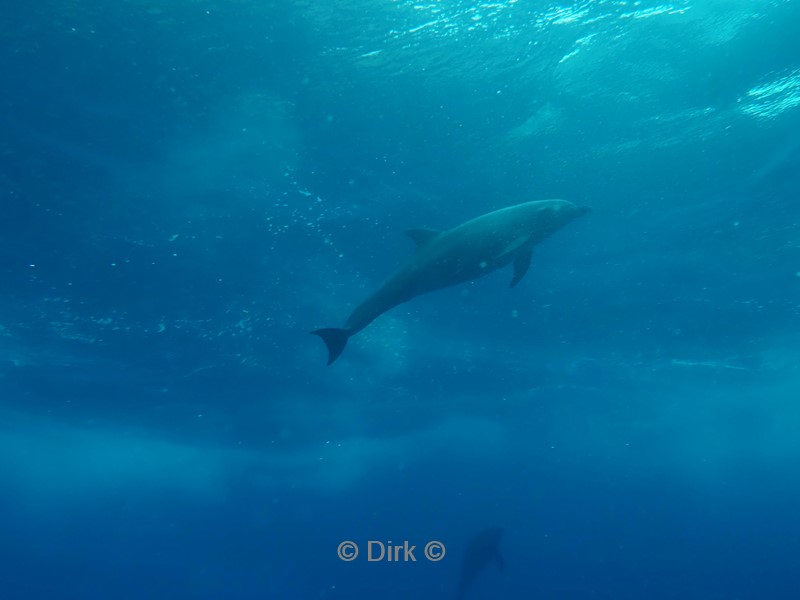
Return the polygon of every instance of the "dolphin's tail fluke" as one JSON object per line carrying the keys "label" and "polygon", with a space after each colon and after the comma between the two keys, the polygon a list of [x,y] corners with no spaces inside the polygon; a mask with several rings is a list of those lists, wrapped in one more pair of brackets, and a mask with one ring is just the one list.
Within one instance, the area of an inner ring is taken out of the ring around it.
{"label": "dolphin's tail fluke", "polygon": [[331,365],[342,353],[350,336],[350,330],[339,328],[326,328],[309,332],[320,337],[321,337],[327,347],[329,355],[327,365]]}

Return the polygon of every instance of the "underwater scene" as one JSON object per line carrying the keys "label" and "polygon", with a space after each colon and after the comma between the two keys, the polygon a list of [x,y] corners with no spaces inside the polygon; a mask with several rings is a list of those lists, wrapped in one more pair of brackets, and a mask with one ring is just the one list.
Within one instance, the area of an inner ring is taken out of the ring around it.
{"label": "underwater scene", "polygon": [[0,598],[76,600],[347,599],[753,600],[800,598],[800,1],[782,0],[41,0],[7,6],[0,28]]}

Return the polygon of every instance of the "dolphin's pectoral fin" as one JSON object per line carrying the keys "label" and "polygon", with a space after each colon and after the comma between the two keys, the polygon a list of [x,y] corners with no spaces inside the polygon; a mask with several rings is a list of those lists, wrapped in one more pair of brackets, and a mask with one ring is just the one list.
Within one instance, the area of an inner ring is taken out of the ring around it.
{"label": "dolphin's pectoral fin", "polygon": [[406,230],[406,233],[415,243],[418,249],[425,245],[435,237],[439,235],[441,231],[432,229],[420,228],[415,229]]}
{"label": "dolphin's pectoral fin", "polygon": [[350,336],[350,331],[346,329],[334,328],[326,328],[309,332],[322,338],[326,345],[329,355],[327,365],[331,365],[342,353]]}
{"label": "dolphin's pectoral fin", "polygon": [[501,572],[504,571],[504,563],[502,555],[498,552],[497,552],[495,557],[498,567]]}
{"label": "dolphin's pectoral fin", "polygon": [[524,249],[516,254],[513,264],[513,276],[510,285],[513,289],[525,275],[529,269],[532,257],[532,249]]}

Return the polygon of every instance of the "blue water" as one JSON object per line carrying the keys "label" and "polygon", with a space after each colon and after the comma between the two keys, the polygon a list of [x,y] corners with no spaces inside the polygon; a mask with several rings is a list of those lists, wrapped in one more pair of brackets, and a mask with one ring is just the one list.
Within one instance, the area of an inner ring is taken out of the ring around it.
{"label": "blue water", "polygon": [[[134,1],[119,2],[42,0],[5,9],[0,31],[0,598],[16,599],[454,598],[465,549],[476,532],[500,524],[505,568],[481,571],[464,598],[727,599],[797,598],[800,476],[800,5],[790,0],[588,0],[568,2],[432,0]],[[414,227],[447,228],[506,205],[560,197],[593,209],[535,248],[531,271],[512,291],[509,270],[415,299],[382,316],[355,338],[332,367],[312,329],[337,326],[412,250],[402,231]],[[368,541],[416,544],[416,562],[368,561]],[[420,551],[432,539],[447,547],[442,561],[428,562]],[[347,539],[361,546],[356,561],[340,561],[336,547]]]}

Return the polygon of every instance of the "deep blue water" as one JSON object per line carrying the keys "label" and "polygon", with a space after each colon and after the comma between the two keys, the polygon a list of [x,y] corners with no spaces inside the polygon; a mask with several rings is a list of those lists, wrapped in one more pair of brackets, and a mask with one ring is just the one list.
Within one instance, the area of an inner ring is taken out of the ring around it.
{"label": "deep blue water", "polygon": [[[464,598],[703,599],[796,598],[800,536],[800,64],[800,3],[789,0],[585,0],[558,4],[521,0],[479,3],[462,0],[43,1],[13,4],[0,20],[0,540],[0,597],[12,599],[454,598],[462,559],[471,537],[492,524],[502,525],[505,568],[481,571]],[[446,228],[507,205],[559,197],[593,209],[537,247],[528,277],[509,291],[510,270],[415,299],[387,313],[356,337],[331,368],[312,329],[338,325],[412,250],[402,231],[419,226]],[[367,541],[442,542],[448,551],[441,562],[368,562]],[[343,540],[357,541],[363,554],[348,564],[336,558]]]}

